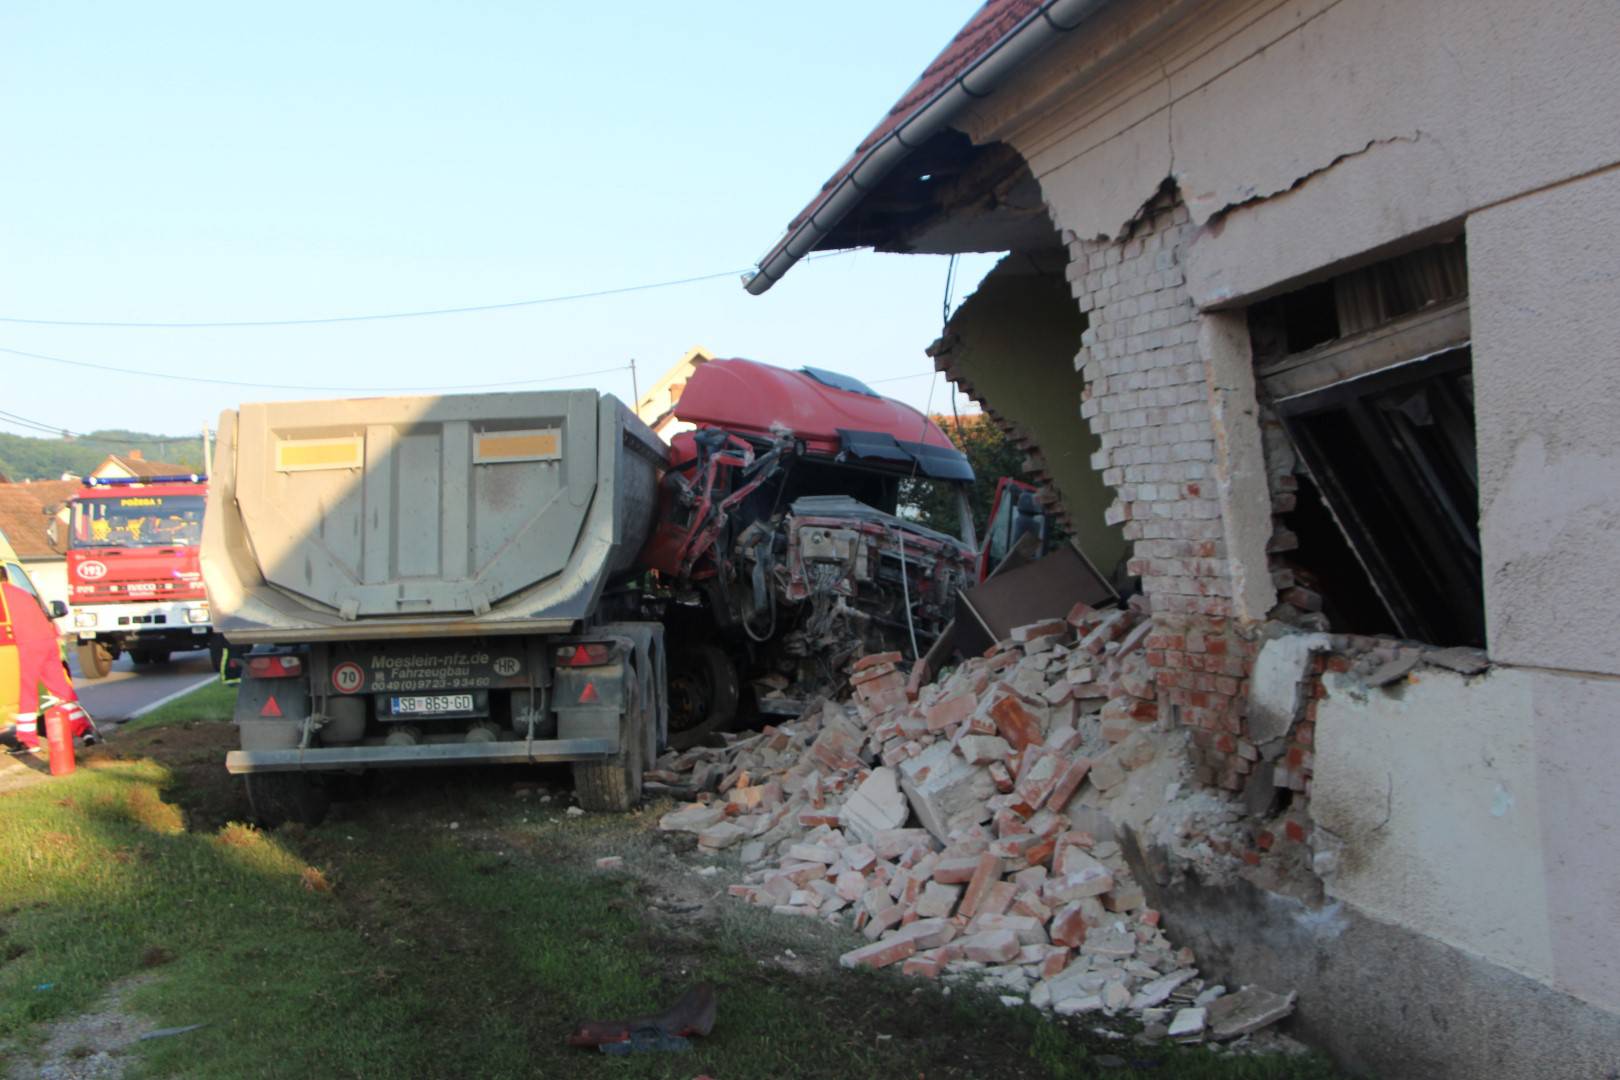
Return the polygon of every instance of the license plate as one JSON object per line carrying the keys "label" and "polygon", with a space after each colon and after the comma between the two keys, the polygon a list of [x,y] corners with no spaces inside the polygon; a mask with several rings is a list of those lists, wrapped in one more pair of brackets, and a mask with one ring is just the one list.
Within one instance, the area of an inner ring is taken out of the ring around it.
{"label": "license plate", "polygon": [[396,715],[415,715],[460,713],[471,712],[473,708],[473,696],[469,694],[449,694],[445,695],[431,695],[401,696],[392,698],[392,712]]}

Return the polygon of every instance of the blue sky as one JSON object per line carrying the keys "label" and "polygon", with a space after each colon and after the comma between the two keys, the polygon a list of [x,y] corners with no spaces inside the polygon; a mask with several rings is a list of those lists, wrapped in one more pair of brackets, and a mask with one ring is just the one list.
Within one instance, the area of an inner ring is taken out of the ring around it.
{"label": "blue sky", "polygon": [[[0,316],[70,320],[199,321],[317,317],[477,304],[598,290],[748,267],[978,5],[977,0],[828,1],[812,5],[355,2],[261,5],[10,0],[0,15]],[[553,378],[638,362],[644,385],[693,344],[784,365],[815,364],[883,382],[880,389],[917,405],[949,406],[922,350],[939,332],[946,259],[861,252],[805,263],[762,299],[748,296],[735,279],[506,312],[331,326],[213,330],[88,329],[0,324],[0,347],[131,369],[275,384],[389,388]],[[239,389],[98,372],[0,353],[6,411],[76,430],[121,426],[175,433],[195,430],[238,401],[341,395],[301,390]],[[628,371],[564,381],[630,396]],[[958,271],[958,300],[995,260],[973,255]]]}

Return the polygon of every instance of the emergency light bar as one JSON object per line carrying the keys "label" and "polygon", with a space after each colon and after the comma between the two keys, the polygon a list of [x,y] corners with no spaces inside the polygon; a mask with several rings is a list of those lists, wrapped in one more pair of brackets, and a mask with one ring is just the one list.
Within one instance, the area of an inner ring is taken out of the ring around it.
{"label": "emergency light bar", "polygon": [[86,486],[93,487],[132,486],[167,483],[199,483],[207,480],[206,474],[194,474],[132,478],[105,478],[91,477],[86,480]]}

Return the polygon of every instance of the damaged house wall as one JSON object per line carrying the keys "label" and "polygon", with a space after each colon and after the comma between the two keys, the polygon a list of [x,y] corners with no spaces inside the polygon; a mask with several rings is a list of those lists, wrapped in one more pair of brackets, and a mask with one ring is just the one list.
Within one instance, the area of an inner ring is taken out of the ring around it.
{"label": "damaged house wall", "polygon": [[[966,126],[973,140],[1015,146],[1028,162],[1069,251],[1068,281],[1089,327],[1075,363],[1086,381],[1084,417],[1100,446],[1093,463],[1116,494],[1108,515],[1123,526],[1155,625],[1147,646],[1159,688],[1159,721],[1193,729],[1203,782],[1239,792],[1262,765],[1279,767],[1323,894],[1315,904],[1243,884],[1156,896],[1167,911],[1200,914],[1199,954],[1228,958],[1234,976],[1295,982],[1303,1026],[1353,1065],[1426,1075],[1601,1075],[1620,1061],[1620,972],[1612,852],[1620,785],[1614,775],[1620,695],[1612,607],[1591,583],[1615,578],[1620,491],[1616,486],[1615,250],[1620,249],[1620,130],[1611,121],[1620,75],[1607,52],[1620,36],[1620,11],[1606,4],[1310,2],[1303,3],[1114,4],[978,107]],[[1289,509],[1291,471],[1267,462],[1243,313],[1245,304],[1467,231],[1485,605],[1492,672],[1473,676],[1419,668],[1379,689],[1348,673],[1349,658],[1319,655],[1308,708],[1314,743],[1291,737],[1286,760],[1256,752],[1250,704],[1262,623],[1275,600],[1273,556],[1295,542],[1276,516]]]}
{"label": "damaged house wall", "polygon": [[1125,559],[1126,547],[1119,526],[1104,519],[1112,494],[1090,464],[1098,447],[1096,435],[1076,422],[1085,386],[1072,361],[1086,323],[1075,308],[1062,275],[1060,255],[1056,267],[1026,255],[1012,255],[996,267],[950,319],[944,339],[933,349],[936,366],[976,400],[991,402],[992,414],[1021,445],[1028,444],[1033,471],[1047,478],[1075,541],[1106,576]]}

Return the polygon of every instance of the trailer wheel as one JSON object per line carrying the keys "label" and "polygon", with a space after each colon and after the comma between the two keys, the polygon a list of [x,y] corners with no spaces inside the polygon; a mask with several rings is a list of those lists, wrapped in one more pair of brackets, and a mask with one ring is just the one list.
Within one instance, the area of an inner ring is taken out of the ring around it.
{"label": "trailer wheel", "polygon": [[322,779],[300,773],[257,773],[244,775],[244,782],[253,818],[263,827],[274,828],[289,822],[313,826],[324,820],[330,805],[330,796]]}
{"label": "trailer wheel", "polygon": [[726,651],[713,644],[703,643],[681,647],[668,655],[669,746],[681,751],[699,744],[708,734],[730,730],[736,720],[739,697],[739,682],[736,668]]}
{"label": "trailer wheel", "polygon": [[642,683],[639,678],[632,678],[627,687],[627,709],[619,753],[604,761],[576,762],[572,767],[576,797],[584,810],[598,812],[626,812],[637,806],[641,799],[644,767],[646,711]]}
{"label": "trailer wheel", "polygon": [[96,641],[80,642],[77,648],[77,657],[81,675],[86,679],[93,680],[103,678],[109,673],[113,660],[113,655],[107,647]]}

